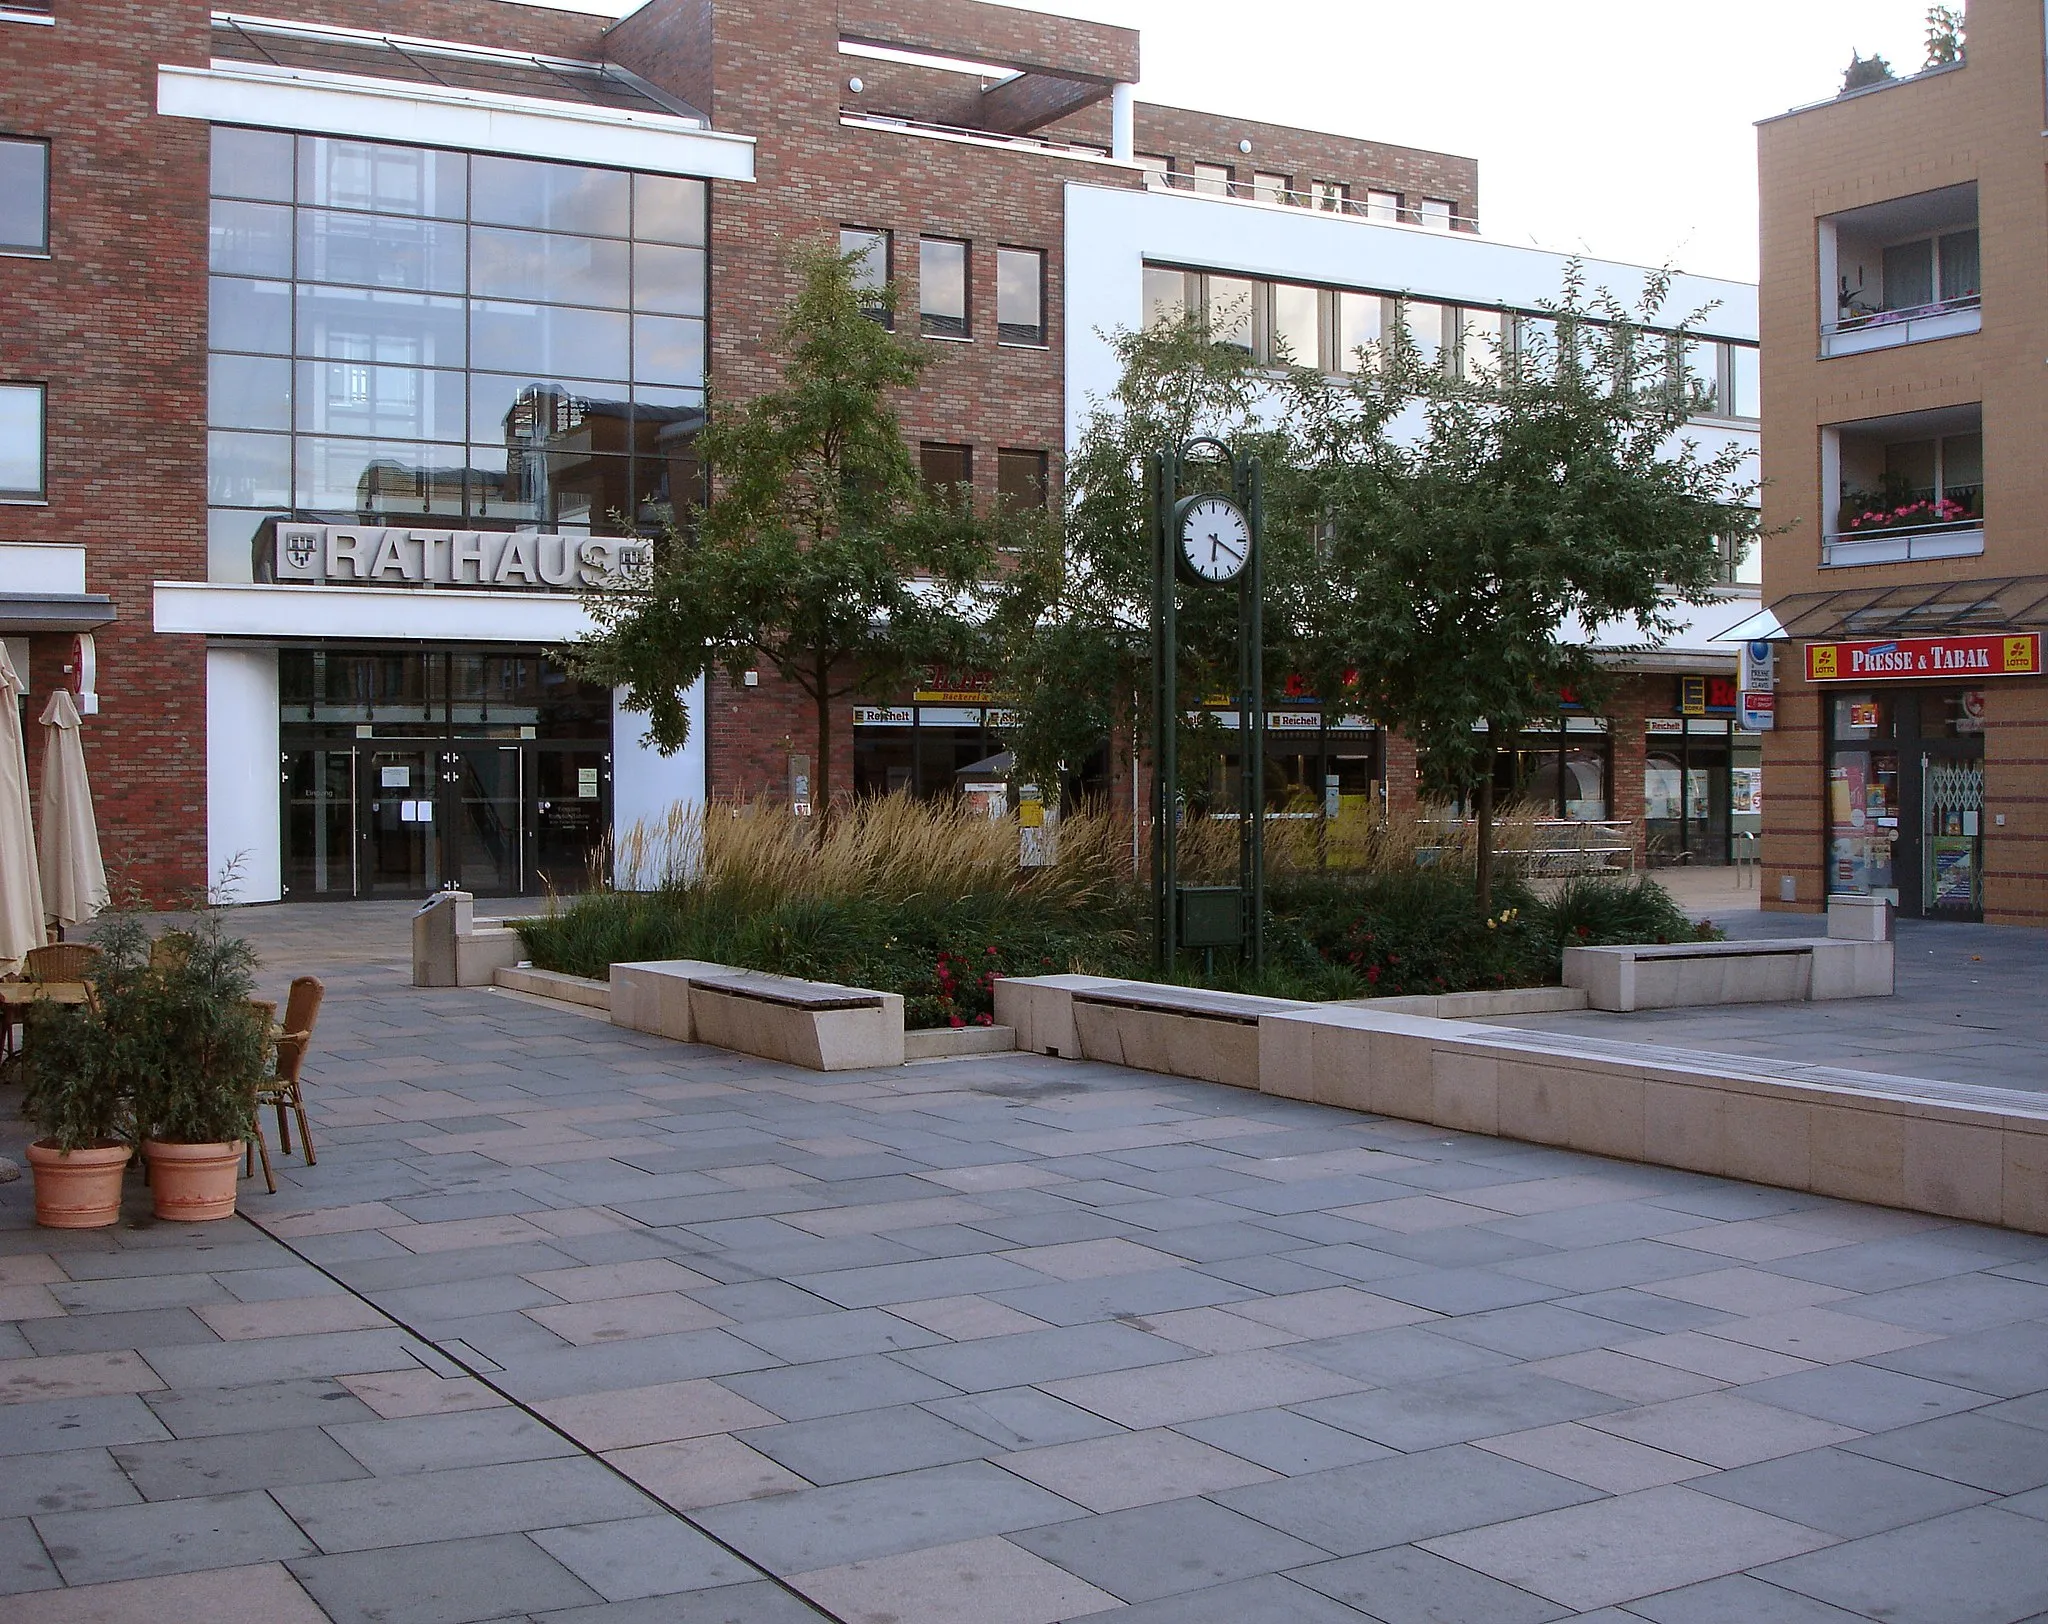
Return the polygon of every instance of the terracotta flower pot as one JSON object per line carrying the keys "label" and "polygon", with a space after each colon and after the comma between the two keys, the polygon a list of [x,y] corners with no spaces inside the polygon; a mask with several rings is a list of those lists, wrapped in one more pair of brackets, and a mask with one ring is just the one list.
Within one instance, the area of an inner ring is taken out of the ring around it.
{"label": "terracotta flower pot", "polygon": [[144,1140],[144,1153],[148,1163],[155,1215],[166,1220],[199,1221],[223,1218],[234,1215],[242,1145],[234,1142],[193,1144]]}
{"label": "terracotta flower pot", "polygon": [[112,1141],[67,1152],[44,1140],[27,1146],[27,1159],[33,1171],[36,1219],[43,1226],[57,1228],[89,1228],[116,1224],[120,1215],[123,1175],[132,1151],[128,1144]]}

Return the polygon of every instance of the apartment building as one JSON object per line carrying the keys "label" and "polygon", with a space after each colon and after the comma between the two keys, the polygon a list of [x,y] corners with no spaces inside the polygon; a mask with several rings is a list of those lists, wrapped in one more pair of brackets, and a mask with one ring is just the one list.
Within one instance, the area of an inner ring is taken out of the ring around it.
{"label": "apartment building", "polygon": [[2048,311],[2034,302],[2048,258],[2048,204],[2041,187],[2044,69],[2043,7],[2034,0],[1972,0],[1966,59],[1765,121],[1760,127],[1765,524],[1775,530],[1764,568],[1765,630],[1778,641],[1778,722],[1764,749],[1766,905],[1813,911],[1837,894],[1886,896],[1908,915],[2014,923],[2048,921],[2048,681],[2042,676],[2041,637],[2048,628],[2048,547],[2033,511],[2048,495],[2041,368],[2048,353]]}
{"label": "apartment building", "polygon": [[[495,0],[312,0],[285,18],[92,0],[0,4],[0,174],[0,627],[35,694],[61,683],[83,693],[107,850],[126,875],[161,897],[233,877],[238,901],[575,889],[634,823],[704,796],[788,792],[809,722],[770,670],[699,687],[690,748],[662,758],[615,696],[568,679],[547,653],[587,628],[581,597],[703,488],[693,442],[708,406],[768,385],[794,241],[835,242],[900,289],[896,323],[943,354],[902,412],[928,478],[1022,501],[1057,501],[1061,458],[1089,394],[1107,387],[1102,329],[1139,323],[1170,283],[1185,301],[1244,287],[1257,311],[1242,340],[1342,369],[1372,323],[1408,319],[1450,367],[1535,316],[1563,262],[1479,238],[1476,170],[1468,159],[1138,103],[1136,33],[967,0],[654,0],[620,22]],[[1567,715],[1504,762],[1509,779],[1569,816],[1625,818],[1712,861],[1738,833],[1748,741],[1732,733],[1732,659],[1710,636],[1754,609],[1735,588],[1686,638],[1645,662],[1612,716]],[[849,701],[835,783],[938,793],[995,750],[1000,698],[972,673],[933,673],[919,689]],[[1282,693],[1276,736],[1300,737],[1279,782],[1398,799],[1413,789],[1412,757],[1365,719],[1323,715],[1313,696]],[[1719,303],[1689,365],[1706,380],[1701,433],[1754,440],[1756,349],[1751,289],[1688,283],[1673,304]],[[1621,292],[1639,271],[1592,267]]]}

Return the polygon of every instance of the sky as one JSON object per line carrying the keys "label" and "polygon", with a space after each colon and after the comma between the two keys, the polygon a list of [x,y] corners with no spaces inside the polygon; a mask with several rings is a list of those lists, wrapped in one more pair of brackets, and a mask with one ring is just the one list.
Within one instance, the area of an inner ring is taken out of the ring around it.
{"label": "sky", "polygon": [[[1901,75],[1924,61],[1924,0],[1365,0],[1032,0],[1029,8],[1139,28],[1143,36],[1140,99],[1450,152],[1478,159],[1482,234],[1506,242],[1749,281],[1757,274],[1754,120],[1832,96],[1853,50],[1884,55]],[[578,10],[630,11],[624,0],[554,0]]]}

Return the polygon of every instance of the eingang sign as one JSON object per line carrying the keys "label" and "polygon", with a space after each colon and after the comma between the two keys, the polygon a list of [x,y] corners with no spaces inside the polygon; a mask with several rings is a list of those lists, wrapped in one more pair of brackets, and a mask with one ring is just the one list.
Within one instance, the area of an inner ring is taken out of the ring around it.
{"label": "eingang sign", "polygon": [[1806,679],[1815,683],[2029,676],[2042,674],[2040,634],[2034,633],[1996,633],[1992,634],[1807,643],[1805,647]]}
{"label": "eingang sign", "polygon": [[607,585],[622,568],[643,562],[649,545],[639,539],[564,535],[527,531],[488,531],[279,523],[276,530],[275,579],[283,583],[572,591]]}

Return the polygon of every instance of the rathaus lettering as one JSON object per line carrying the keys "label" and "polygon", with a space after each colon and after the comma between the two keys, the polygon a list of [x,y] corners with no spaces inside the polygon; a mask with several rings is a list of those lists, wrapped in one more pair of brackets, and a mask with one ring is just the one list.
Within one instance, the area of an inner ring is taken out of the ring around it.
{"label": "rathaus lettering", "polygon": [[330,584],[574,591],[606,585],[622,570],[645,561],[648,543],[634,539],[573,536],[546,533],[280,524],[277,531],[275,574],[278,581]]}

